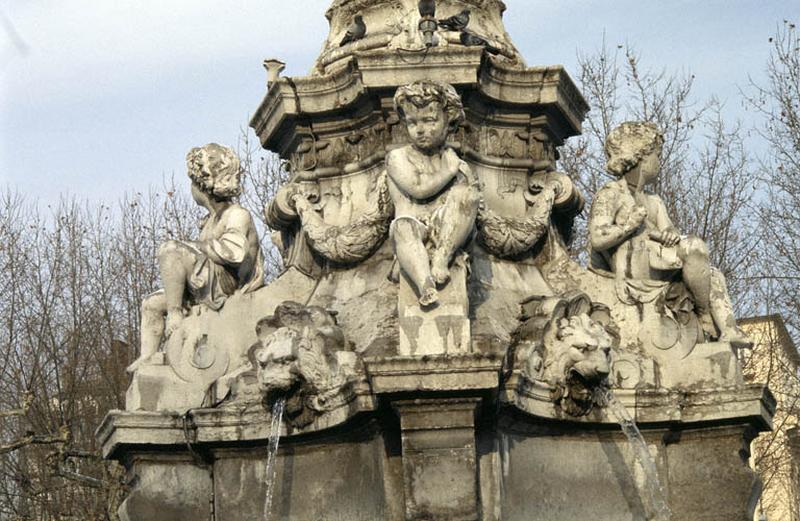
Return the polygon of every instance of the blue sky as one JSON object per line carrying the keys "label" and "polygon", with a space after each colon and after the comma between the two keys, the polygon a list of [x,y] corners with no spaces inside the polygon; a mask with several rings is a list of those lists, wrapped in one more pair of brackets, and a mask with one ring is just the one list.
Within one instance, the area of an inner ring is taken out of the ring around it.
{"label": "blue sky", "polygon": [[[0,0],[0,15],[11,21],[18,37],[0,27],[0,182],[51,203],[65,192],[95,201],[113,201],[124,191],[142,191],[174,173],[183,175],[185,154],[190,147],[212,141],[233,144],[265,94],[264,58],[275,57],[287,62],[287,75],[303,75],[310,69],[327,34],[326,0]],[[589,52],[600,46],[604,35],[609,45],[632,43],[648,66],[695,74],[698,99],[715,94],[726,103],[727,116],[752,124],[753,115],[741,108],[738,89],[747,87],[749,77],[761,80],[770,48],[768,39],[785,18],[797,17],[797,1],[585,0],[507,0],[506,27],[529,65],[563,64],[575,76],[577,50]]]}

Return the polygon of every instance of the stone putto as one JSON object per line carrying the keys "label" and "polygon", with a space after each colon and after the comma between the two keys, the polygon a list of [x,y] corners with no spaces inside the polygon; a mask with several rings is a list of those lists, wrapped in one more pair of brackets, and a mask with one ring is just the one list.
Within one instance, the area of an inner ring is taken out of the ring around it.
{"label": "stone putto", "polygon": [[141,356],[127,369],[133,373],[142,364],[146,363],[157,351],[162,338],[167,338],[179,328],[190,306],[202,305],[214,310],[222,308],[227,298],[236,292],[249,293],[264,285],[264,262],[256,229],[251,214],[234,200],[241,192],[240,178],[241,170],[239,159],[232,149],[214,143],[192,149],[187,156],[188,175],[191,180],[191,194],[197,204],[209,212],[202,220],[199,238],[194,241],[169,240],[160,247],[158,255],[161,278],[165,288],[146,298],[142,305],[142,325]]}
{"label": "stone putto", "polygon": [[658,195],[645,192],[645,187],[655,182],[659,174],[659,160],[664,138],[653,123],[627,122],[614,129],[609,135],[606,142],[607,170],[618,178],[600,189],[594,200],[589,221],[589,231],[593,267],[610,271],[614,274],[617,298],[623,303],[632,304],[641,298],[641,294],[651,290],[650,281],[668,282],[678,278],[690,293],[702,325],[709,337],[744,347],[750,345],[749,340],[737,328],[724,278],[720,272],[710,266],[707,245],[698,237],[682,235],[672,222],[662,199]]}
{"label": "stone putto", "polygon": [[452,86],[430,82],[418,82],[398,89],[394,99],[395,107],[406,127],[411,144],[392,151],[385,157],[389,181],[389,192],[396,210],[390,231],[400,269],[411,279],[419,296],[422,307],[434,305],[438,299],[437,288],[447,283],[450,277],[449,265],[472,232],[479,203],[478,183],[470,168],[446,142],[448,135],[456,129],[465,116],[460,98]]}

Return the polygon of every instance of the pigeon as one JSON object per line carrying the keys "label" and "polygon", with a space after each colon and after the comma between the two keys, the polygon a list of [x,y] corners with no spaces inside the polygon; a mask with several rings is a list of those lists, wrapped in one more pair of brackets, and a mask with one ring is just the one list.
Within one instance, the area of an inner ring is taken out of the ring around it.
{"label": "pigeon", "polygon": [[460,35],[460,42],[465,46],[481,46],[485,48],[489,53],[494,54],[500,54],[500,49],[491,45],[487,40],[473,33],[466,31],[462,31]]}
{"label": "pigeon", "polygon": [[420,16],[425,17],[434,17],[436,10],[436,5],[435,0],[420,0],[418,6]]}
{"label": "pigeon", "polygon": [[361,39],[366,35],[367,29],[365,24],[361,15],[356,15],[352,24],[348,27],[347,31],[340,44],[340,47]]}
{"label": "pigeon", "polygon": [[458,14],[445,19],[439,20],[439,26],[454,31],[459,31],[465,29],[469,23],[470,19],[470,10],[466,9]]}

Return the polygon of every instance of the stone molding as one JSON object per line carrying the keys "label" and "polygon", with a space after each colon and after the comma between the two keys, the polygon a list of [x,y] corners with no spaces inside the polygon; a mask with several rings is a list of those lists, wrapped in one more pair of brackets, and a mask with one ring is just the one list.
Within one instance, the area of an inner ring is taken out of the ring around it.
{"label": "stone molding", "polygon": [[[772,417],[775,411],[776,402],[769,390],[763,385],[754,384],[738,387],[692,390],[666,389],[617,389],[613,392],[639,425],[664,423],[689,424],[709,422],[735,422],[748,421],[760,430],[772,429]],[[556,407],[551,399],[552,386],[542,381],[531,381],[516,372],[505,381],[501,394],[501,401],[537,418],[559,420],[588,424],[616,425],[617,421],[607,413],[606,408],[596,408],[586,415],[578,417],[568,415]]]}

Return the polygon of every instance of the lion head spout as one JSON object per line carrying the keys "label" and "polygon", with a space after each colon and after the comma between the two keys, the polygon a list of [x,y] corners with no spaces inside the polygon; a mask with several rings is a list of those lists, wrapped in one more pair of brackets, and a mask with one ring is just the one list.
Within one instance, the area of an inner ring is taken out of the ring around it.
{"label": "lion head spout", "polygon": [[522,322],[515,333],[515,341],[512,350],[513,362],[527,379],[544,381],[551,386],[551,397],[557,406],[570,416],[581,416],[589,413],[596,404],[597,390],[609,387],[608,377],[612,369],[611,352],[615,342],[613,325],[608,318],[607,309],[591,302],[582,292],[562,297],[544,297],[530,299],[523,304]]}
{"label": "lion head spout", "polygon": [[266,403],[271,403],[280,398],[286,399],[286,418],[296,426],[302,427],[313,421],[314,417],[333,407],[355,375],[356,354],[348,350],[348,345],[333,313],[317,306],[306,306],[293,302],[285,302],[276,309],[274,316],[262,320],[258,326],[259,341],[252,348],[252,357],[256,372],[256,381]]}

